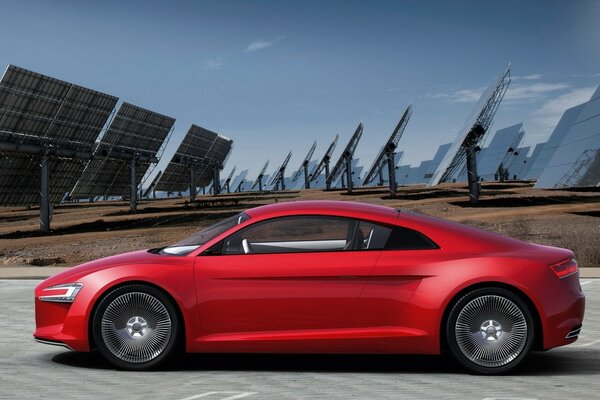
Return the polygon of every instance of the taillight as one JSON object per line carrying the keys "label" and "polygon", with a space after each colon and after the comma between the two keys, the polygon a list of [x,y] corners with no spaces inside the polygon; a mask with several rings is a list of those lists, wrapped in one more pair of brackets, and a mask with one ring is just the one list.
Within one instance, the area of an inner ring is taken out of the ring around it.
{"label": "taillight", "polygon": [[553,265],[551,267],[556,276],[561,279],[577,273],[579,269],[577,262],[573,259],[569,260],[569,261],[558,264]]}

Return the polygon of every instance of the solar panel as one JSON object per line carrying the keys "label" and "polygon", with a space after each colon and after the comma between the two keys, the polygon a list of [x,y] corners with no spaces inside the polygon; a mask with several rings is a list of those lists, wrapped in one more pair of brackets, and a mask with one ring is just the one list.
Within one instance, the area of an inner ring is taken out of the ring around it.
{"label": "solar panel", "polygon": [[526,166],[526,159],[528,154],[530,150],[529,146],[525,147],[517,148],[512,154],[506,165],[506,168],[508,172],[509,179],[522,179],[522,172]]}
{"label": "solar panel", "polygon": [[458,135],[433,175],[428,185],[433,186],[451,179],[462,166],[467,158],[467,151],[469,146],[474,146],[484,138],[485,134],[489,129],[496,111],[507,89],[510,82],[510,64],[499,76],[483,93],[475,105],[471,114],[463,128],[460,130]]}
{"label": "solar panel", "polygon": [[571,128],[578,118],[587,103],[584,103],[566,110],[557,124],[537,158],[535,162],[530,168],[526,176],[527,179],[538,179],[552,158]]}
{"label": "solar panel", "polygon": [[534,148],[533,152],[531,156],[526,158],[524,166],[520,173],[519,178],[522,179],[531,179],[527,177],[532,167],[537,161],[539,156],[546,144],[546,142],[538,143]]}
{"label": "solar panel", "polygon": [[432,178],[433,174],[437,168],[448,151],[452,143],[446,143],[448,144],[443,144],[439,146],[432,160],[424,174],[424,183],[429,183],[429,180]]}
{"label": "solar panel", "polygon": [[[397,125],[390,136],[387,141],[378,154],[363,181],[365,185],[373,181],[382,171],[388,162],[388,158],[392,155],[397,147],[406,127],[412,113],[412,105],[409,104],[406,109]],[[393,170],[390,170],[388,175],[392,176]],[[395,192],[395,187],[389,189],[393,192]],[[388,167],[395,167],[392,165],[388,165]]]}
{"label": "solar panel", "polygon": [[426,180],[425,176],[433,160],[425,160],[420,163],[418,167],[411,168],[406,179],[404,183],[407,184],[423,184]]}
{"label": "solar panel", "polygon": [[403,185],[405,184],[411,168],[410,165],[400,165],[396,170],[396,181],[398,185]]}
{"label": "solar panel", "polygon": [[600,85],[581,111],[576,121],[571,127],[540,176],[535,186],[537,188],[555,188],[596,186],[600,184],[600,173],[598,155],[600,148]]}
{"label": "solar panel", "polygon": [[157,185],[156,190],[160,191],[175,192],[184,192],[190,185],[190,174],[192,167],[194,172],[195,178],[195,187],[205,187],[214,179],[214,167],[222,168],[223,165],[232,147],[233,142],[232,140],[209,130],[193,124],[188,131],[166,169]]}
{"label": "solar panel", "polygon": [[[94,157],[87,165],[72,192],[71,197],[120,196],[127,195],[131,192],[130,161],[111,158],[114,154],[124,154],[140,156],[150,159],[156,157],[172,129],[176,119],[127,103],[123,103],[111,121],[107,130],[96,147]],[[146,161],[138,161],[136,168],[136,182],[139,183],[146,173],[151,163]]]}
{"label": "solar panel", "polygon": [[[345,149],[340,156],[340,157],[331,172],[326,178],[327,188],[329,188],[331,184],[339,179],[342,173],[346,172],[347,174],[351,174],[351,171],[348,171],[348,164],[351,161],[359,141],[362,135],[363,131],[363,127],[362,123],[360,123],[349,141]],[[352,189],[352,183],[348,187],[349,193]]]}
{"label": "solar panel", "polygon": [[[53,149],[69,149],[86,152],[91,152],[94,142],[110,115],[118,99],[115,97],[21,68],[9,64],[0,82],[0,142],[6,142],[35,145]],[[40,160],[35,156],[15,155],[5,151],[0,156],[0,205],[31,205],[39,202],[40,180]],[[51,203],[59,203],[71,189],[83,167],[83,162],[63,157],[53,156],[49,165],[49,199]]]}
{"label": "solar panel", "polygon": [[[477,156],[478,174],[481,180],[489,181],[498,179],[498,171],[500,166],[506,168],[508,162],[511,158],[513,153],[518,147],[524,136],[524,132],[522,129],[522,122],[512,126],[497,130],[488,146],[483,149]],[[467,177],[465,168],[463,168],[463,175],[464,179],[456,179],[463,182]]]}
{"label": "solar panel", "polygon": [[244,191],[244,186],[246,182],[246,178],[248,173],[248,169],[242,171],[234,178],[230,184],[230,187],[233,192],[240,192]]}

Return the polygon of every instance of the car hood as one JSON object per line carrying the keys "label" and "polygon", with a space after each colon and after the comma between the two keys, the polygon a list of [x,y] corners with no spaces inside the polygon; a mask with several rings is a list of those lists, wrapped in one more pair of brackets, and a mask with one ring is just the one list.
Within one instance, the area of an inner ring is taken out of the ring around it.
{"label": "car hood", "polygon": [[115,266],[150,263],[155,263],[162,259],[170,259],[174,256],[166,256],[154,253],[147,250],[139,250],[131,252],[115,255],[84,263],[54,275],[42,282],[44,286],[55,284],[74,282],[82,277],[97,271]]}

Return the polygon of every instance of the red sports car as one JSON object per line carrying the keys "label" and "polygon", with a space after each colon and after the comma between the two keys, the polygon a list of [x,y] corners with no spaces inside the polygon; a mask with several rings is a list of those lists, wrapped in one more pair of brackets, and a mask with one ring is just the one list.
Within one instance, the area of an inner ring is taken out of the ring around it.
{"label": "red sports car", "polygon": [[118,368],[140,370],[155,367],[178,350],[192,352],[438,354],[446,349],[471,372],[487,374],[503,373],[519,365],[531,350],[544,350],[574,342],[581,331],[585,301],[579,282],[578,266],[569,250],[531,244],[460,224],[385,207],[351,202],[307,201],[274,204],[251,209],[217,223],[180,242],[164,248],[138,251],[86,263],[45,280],[35,289],[36,340],[83,352],[95,349]]}

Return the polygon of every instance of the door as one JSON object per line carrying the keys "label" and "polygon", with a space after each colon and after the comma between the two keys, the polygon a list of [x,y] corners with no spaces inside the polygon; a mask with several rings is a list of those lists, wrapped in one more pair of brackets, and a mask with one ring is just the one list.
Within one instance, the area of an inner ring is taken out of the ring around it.
{"label": "door", "polygon": [[360,243],[366,239],[356,234],[357,221],[345,218],[318,216],[294,216],[262,221],[245,228],[222,241],[221,253],[217,255],[201,255],[196,258],[195,271],[199,314],[203,329],[203,340],[216,341],[247,341],[299,339],[321,339],[333,337],[345,328],[368,277],[376,263],[379,251],[360,251]]}

